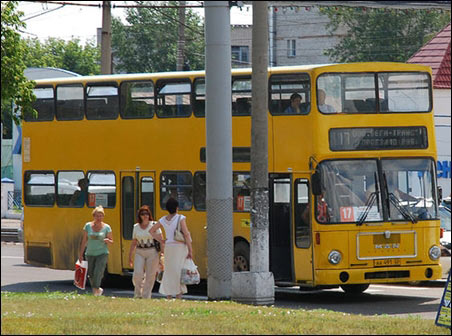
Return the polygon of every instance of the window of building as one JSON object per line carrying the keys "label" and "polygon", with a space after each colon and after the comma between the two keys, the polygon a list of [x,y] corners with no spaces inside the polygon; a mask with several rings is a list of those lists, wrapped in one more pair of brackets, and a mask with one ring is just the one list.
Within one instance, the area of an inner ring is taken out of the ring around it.
{"label": "window of building", "polygon": [[249,46],[231,46],[232,66],[248,66],[250,65],[249,56]]}
{"label": "window of building", "polygon": [[290,57],[295,57],[296,55],[296,40],[294,39],[289,39],[291,40],[287,40],[287,56]]}

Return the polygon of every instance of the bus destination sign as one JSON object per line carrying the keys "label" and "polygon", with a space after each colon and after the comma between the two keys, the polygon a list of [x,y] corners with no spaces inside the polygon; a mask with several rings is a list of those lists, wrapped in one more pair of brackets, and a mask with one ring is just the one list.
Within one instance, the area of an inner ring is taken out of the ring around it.
{"label": "bus destination sign", "polygon": [[329,131],[329,140],[330,150],[335,151],[348,151],[371,150],[416,149],[426,149],[428,145],[427,128],[420,126],[413,127],[378,127],[356,128],[334,128]]}

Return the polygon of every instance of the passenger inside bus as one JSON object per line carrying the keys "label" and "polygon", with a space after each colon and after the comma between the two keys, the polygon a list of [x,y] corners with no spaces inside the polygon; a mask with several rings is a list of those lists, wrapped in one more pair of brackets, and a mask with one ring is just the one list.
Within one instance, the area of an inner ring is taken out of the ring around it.
{"label": "passenger inside bus", "polygon": [[75,191],[70,200],[70,205],[73,206],[81,206],[85,205],[88,186],[88,182],[86,178],[83,178],[78,181],[78,185],[80,189]]}
{"label": "passenger inside bus", "polygon": [[324,90],[320,89],[318,91],[318,108],[320,112],[327,113],[335,113],[336,111],[334,107],[330,105],[325,103],[326,98],[326,94]]}
{"label": "passenger inside bus", "polygon": [[297,93],[293,93],[290,98],[290,105],[285,109],[284,113],[289,114],[307,114],[308,110],[308,108],[305,104],[301,104],[302,99],[301,95]]}

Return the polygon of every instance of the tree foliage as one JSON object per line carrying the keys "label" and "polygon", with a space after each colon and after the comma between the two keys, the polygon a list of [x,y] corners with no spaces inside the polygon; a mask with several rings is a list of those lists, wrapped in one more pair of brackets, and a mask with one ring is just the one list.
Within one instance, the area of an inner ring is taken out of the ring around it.
{"label": "tree foliage", "polygon": [[[118,18],[112,18],[112,44],[115,72],[135,73],[140,72],[153,72],[176,71],[176,64],[179,19],[177,8],[128,8],[126,12],[127,25],[122,24]],[[187,8],[185,19],[185,58],[189,65],[191,70],[204,69],[204,30],[201,18],[195,13]],[[136,4],[143,5],[152,5],[151,1],[137,1]],[[159,3],[159,4],[178,5],[176,1]]]}
{"label": "tree foliage", "polygon": [[434,10],[423,10],[413,9],[399,10],[384,8],[366,8],[366,9],[347,7],[323,7],[319,10],[330,18],[330,22],[326,28],[332,33],[339,29],[346,29],[347,33],[335,47],[326,50],[325,54],[329,56],[336,62],[392,61],[399,62],[405,62],[430,39],[450,22],[450,13]]}
{"label": "tree foliage", "polygon": [[37,39],[28,39],[21,41],[25,46],[26,53],[25,64],[29,67],[55,67],[71,71],[83,75],[95,75],[100,73],[100,48],[92,41],[88,41],[83,47],[80,43],[80,39],[74,39],[67,41],[57,38],[48,38],[43,44]]}
{"label": "tree foliage", "polygon": [[20,122],[21,116],[18,116],[7,108],[13,100],[18,108],[23,112],[33,112],[32,103],[35,98],[33,91],[34,82],[28,80],[24,75],[24,71],[26,67],[24,60],[25,51],[24,47],[20,42],[20,38],[19,29],[26,26],[20,19],[23,13],[17,10],[17,1],[1,1],[1,94],[2,116],[2,122],[4,119],[4,114],[8,114],[8,118],[12,112],[16,123]]}

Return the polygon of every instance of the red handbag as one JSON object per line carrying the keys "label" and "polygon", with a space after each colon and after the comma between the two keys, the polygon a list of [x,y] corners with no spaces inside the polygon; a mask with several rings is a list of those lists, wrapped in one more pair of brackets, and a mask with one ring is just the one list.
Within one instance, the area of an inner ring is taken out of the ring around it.
{"label": "red handbag", "polygon": [[85,288],[87,276],[88,266],[88,262],[85,260],[81,261],[81,263],[78,259],[75,265],[74,284],[77,288],[84,290]]}

